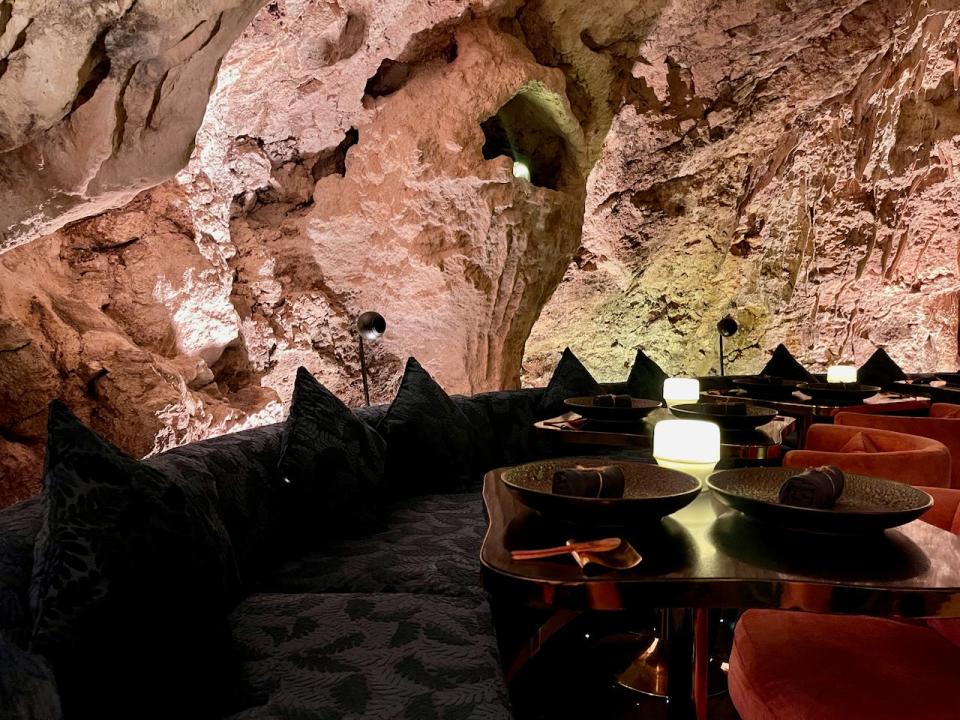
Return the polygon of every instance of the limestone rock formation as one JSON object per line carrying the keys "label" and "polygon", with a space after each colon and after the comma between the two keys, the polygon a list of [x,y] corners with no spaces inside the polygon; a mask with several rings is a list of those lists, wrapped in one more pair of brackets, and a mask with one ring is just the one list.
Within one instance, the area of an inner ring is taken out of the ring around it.
{"label": "limestone rock formation", "polygon": [[82,2],[0,0],[0,198],[0,252],[62,227],[66,223],[127,202],[141,190],[169,178],[183,167],[190,154],[222,57],[264,0],[97,0]]}
{"label": "limestone rock formation", "polygon": [[960,121],[957,71],[960,9],[952,2],[849,2],[793,2],[786,4],[711,2],[703,11],[686,2],[672,2],[641,49],[633,99],[620,111],[589,184],[583,246],[527,342],[526,382],[540,383],[556,363],[556,349],[569,344],[600,377],[620,379],[639,345],[673,373],[714,373],[718,366],[716,321],[730,311],[740,320],[741,331],[727,342],[729,372],[755,372],[764,364],[766,351],[783,341],[809,366],[819,369],[838,361],[861,363],[879,345],[912,372],[957,367],[958,278]]}

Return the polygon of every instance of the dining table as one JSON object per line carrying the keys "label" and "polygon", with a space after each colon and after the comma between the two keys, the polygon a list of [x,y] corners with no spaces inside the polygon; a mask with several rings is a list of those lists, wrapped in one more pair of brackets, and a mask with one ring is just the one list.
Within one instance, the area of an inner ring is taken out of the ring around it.
{"label": "dining table", "polygon": [[[658,421],[675,418],[667,408],[657,408],[639,422],[633,424],[596,422],[572,412],[536,422],[533,427],[540,435],[574,446],[594,446],[617,447],[631,450],[646,451],[652,448],[653,429]],[[736,431],[721,429],[721,458],[742,463],[754,461],[759,463],[778,461],[783,455],[783,439],[792,432],[796,421],[790,416],[778,416],[768,423],[754,429]]]}
{"label": "dining table", "polygon": [[861,401],[844,403],[818,401],[798,390],[793,392],[788,398],[777,398],[754,396],[737,389],[729,390],[712,389],[703,391],[700,397],[706,402],[747,402],[772,408],[782,415],[791,417],[796,419],[797,447],[804,448],[808,429],[816,422],[828,422],[840,412],[868,414],[915,414],[928,411],[932,400],[915,392],[908,392],[905,386],[903,391],[890,391],[880,392]]}
{"label": "dining table", "polygon": [[507,467],[486,473],[482,492],[489,521],[479,557],[485,587],[499,606],[545,610],[549,617],[512,658],[506,658],[508,676],[539,653],[555,635],[583,613],[666,609],[670,633],[667,661],[667,682],[670,718],[706,718],[709,628],[708,613],[711,609],[777,608],[782,610],[865,615],[898,618],[960,617],[960,538],[919,519],[883,532],[846,536],[799,532],[756,522],[726,506],[712,490],[702,491],[692,503],[664,519],[634,525],[620,531],[643,558],[639,565],[628,570],[582,569],[569,555],[535,560],[514,560],[511,551],[563,545],[568,540],[592,540],[610,535],[609,528],[573,525],[533,510],[502,480]]}

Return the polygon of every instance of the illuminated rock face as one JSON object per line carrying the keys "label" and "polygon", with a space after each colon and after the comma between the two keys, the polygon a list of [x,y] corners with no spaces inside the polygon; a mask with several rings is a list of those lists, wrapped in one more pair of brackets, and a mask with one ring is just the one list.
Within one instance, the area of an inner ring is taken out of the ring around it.
{"label": "illuminated rock face", "polygon": [[[609,0],[441,0],[275,0],[254,15],[257,1],[92,3],[69,37],[36,32],[55,16],[0,1],[0,141],[0,230],[4,249],[33,240],[0,256],[0,504],[35,490],[41,460],[45,404],[60,396],[104,435],[135,455],[280,417],[301,363],[351,405],[362,402],[354,318],[370,308],[387,316],[387,335],[368,349],[374,403],[390,400],[406,356],[415,355],[450,392],[472,392],[542,381],[569,344],[602,379],[623,379],[638,344],[672,372],[707,372],[716,367],[714,322],[731,310],[742,330],[728,342],[730,371],[754,371],[774,344],[783,340],[809,365],[861,360],[879,343],[911,370],[956,364],[957,310],[957,12],[918,2],[718,2]],[[62,67],[42,64],[42,42],[62,45]],[[31,95],[29,78],[51,75],[50,95]],[[530,182],[514,175],[515,158],[530,167]]]}
{"label": "illuminated rock face", "polygon": [[642,47],[637,94],[617,116],[589,183],[582,249],[535,326],[525,352],[526,382],[541,382],[556,362],[556,349],[569,344],[599,377],[620,378],[639,345],[672,373],[705,373],[718,370],[716,321],[729,311],[740,321],[740,333],[726,341],[728,372],[757,372],[776,343],[785,342],[809,367],[822,368],[838,360],[860,364],[880,345],[909,371],[956,368],[957,350],[960,124],[956,67],[960,17],[953,3],[831,3],[791,3],[792,13],[724,1],[693,21],[693,3],[672,3]]}
{"label": "illuminated rock face", "polygon": [[222,57],[264,1],[260,0],[94,0],[83,2],[0,0],[0,198],[0,253],[63,226],[67,222],[126,203],[141,190],[169,178],[187,162]]}

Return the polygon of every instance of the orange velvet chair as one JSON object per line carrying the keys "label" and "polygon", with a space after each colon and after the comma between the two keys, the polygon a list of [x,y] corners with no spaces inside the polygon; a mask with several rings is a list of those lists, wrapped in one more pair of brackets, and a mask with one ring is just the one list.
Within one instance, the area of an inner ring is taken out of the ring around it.
{"label": "orange velvet chair", "polygon": [[918,417],[866,414],[841,412],[834,419],[836,424],[893,431],[933,439],[944,444],[951,454],[951,474],[950,487],[960,488],[960,406],[949,404],[934,404],[931,408],[930,417]]}
{"label": "orange velvet chair", "polygon": [[[750,610],[738,620],[729,667],[728,682],[730,697],[743,720],[956,720],[960,713],[960,619],[930,620],[925,624],[866,617],[763,610]],[[922,488],[935,497],[935,505],[921,519],[960,535],[960,490]]]}
{"label": "orange velvet chair", "polygon": [[816,424],[807,432],[806,449],[790,451],[784,457],[784,467],[810,467],[828,464],[836,465],[848,473],[867,475],[919,486],[950,487],[951,459],[948,447],[933,439],[891,431],[840,425]]}

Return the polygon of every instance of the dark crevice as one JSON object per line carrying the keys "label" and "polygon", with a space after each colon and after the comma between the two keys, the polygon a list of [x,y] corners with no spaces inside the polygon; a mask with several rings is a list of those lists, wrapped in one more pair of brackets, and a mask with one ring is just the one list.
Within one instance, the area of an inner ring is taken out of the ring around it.
{"label": "dark crevice", "polygon": [[221,28],[224,14],[222,11],[218,16],[209,35],[196,51],[198,53],[208,46],[219,32]]}
{"label": "dark crevice", "polygon": [[357,144],[359,137],[359,131],[352,127],[345,132],[343,141],[334,148],[328,149],[319,153],[311,173],[315,182],[323,177],[335,174],[345,177],[346,169],[345,160],[349,148]]}
{"label": "dark crevice", "polygon": [[125,136],[127,116],[126,109],[124,103],[125,93],[131,81],[138,64],[134,63],[128,71],[120,88],[115,103],[115,110],[116,124],[113,136],[113,154],[116,155],[122,145]]}
{"label": "dark crevice", "polygon": [[387,96],[401,89],[413,75],[417,67],[432,60],[441,59],[448,63],[452,62],[456,59],[458,50],[455,38],[451,36],[446,44],[440,47],[434,48],[430,54],[420,57],[414,61],[404,61],[389,59],[384,59],[375,74],[367,81],[364,91],[365,96],[373,98]]}
{"label": "dark crevice", "polygon": [[0,37],[2,37],[6,30],[7,24],[12,16],[13,8],[13,4],[12,0],[2,0],[0,3]]}
{"label": "dark crevice", "polygon": [[92,98],[99,85],[109,74],[111,67],[111,61],[106,50],[106,35],[112,29],[113,25],[109,25],[99,33],[78,72],[78,91],[71,108],[72,113]]}
{"label": "dark crevice", "polygon": [[169,73],[169,68],[163,74],[155,86],[149,109],[145,116],[143,127],[143,132],[151,128],[153,118],[161,100],[163,87],[167,78]]}
{"label": "dark crevice", "polygon": [[180,43],[182,43],[190,37],[196,32],[198,28],[205,24],[206,20],[202,20],[196,24],[192,29],[182,36]]}
{"label": "dark crevice", "polygon": [[[13,54],[21,49],[25,45],[27,32],[33,21],[32,17],[25,27],[21,30],[7,55],[0,61],[0,79],[5,73],[9,63],[9,59]],[[2,35],[2,30],[0,30],[0,35]],[[1,21],[3,16],[0,16]]]}

